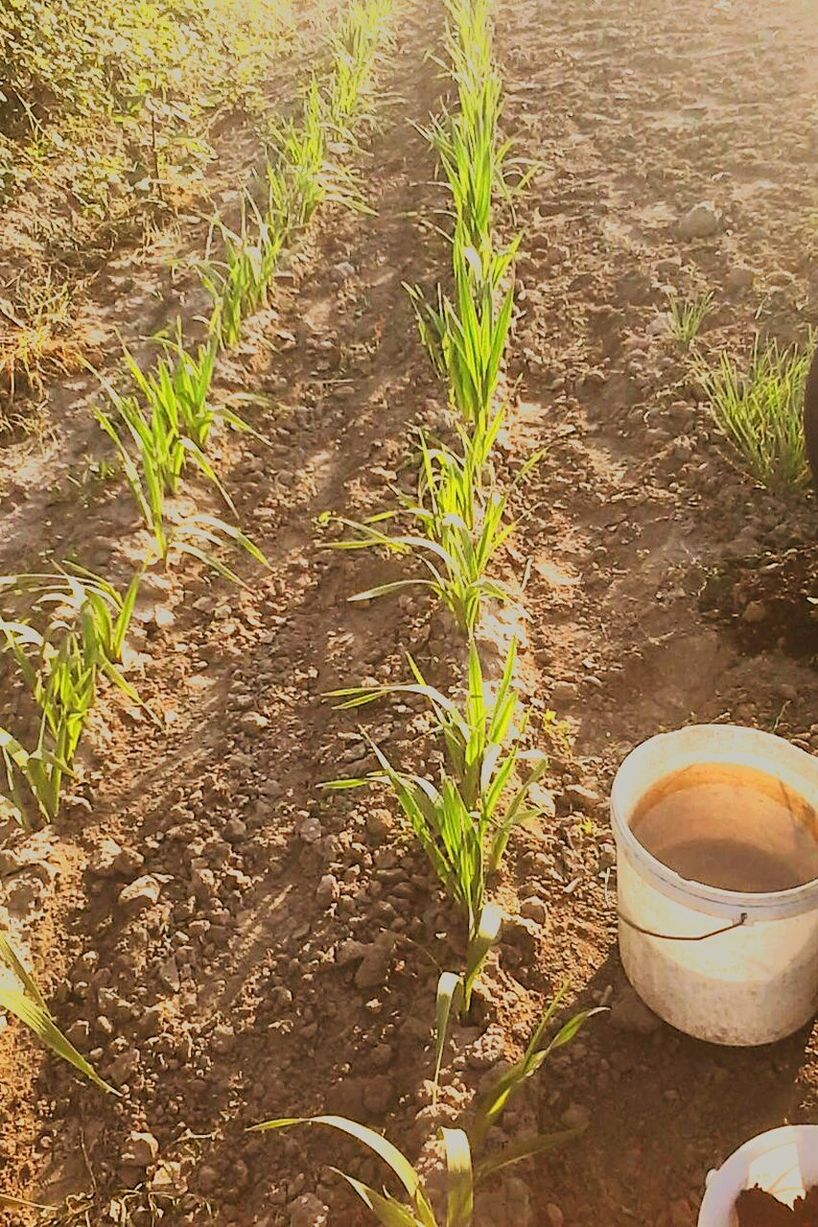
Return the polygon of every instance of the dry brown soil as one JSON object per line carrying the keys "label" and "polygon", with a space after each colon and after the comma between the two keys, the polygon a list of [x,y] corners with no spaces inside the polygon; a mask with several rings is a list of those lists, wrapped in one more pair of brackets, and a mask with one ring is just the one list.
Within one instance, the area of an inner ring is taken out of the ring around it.
{"label": "dry brown soil", "polygon": [[[384,100],[362,169],[374,217],[327,210],[282,275],[275,305],[220,374],[220,388],[268,395],[252,421],[274,444],[225,439],[218,459],[244,519],[272,562],[247,592],[184,570],[152,584],[139,603],[140,686],[163,727],[106,695],[92,726],[74,796],[54,829],[27,839],[6,832],[2,886],[15,923],[25,928],[60,1022],[123,1092],[106,1100],[36,1048],[13,1022],[0,1039],[0,1157],[3,1191],[53,1204],[66,1196],[78,1223],[191,1224],[355,1227],[363,1218],[329,1164],[379,1182],[381,1171],[353,1147],[317,1133],[248,1137],[245,1127],[268,1116],[340,1110],[385,1131],[434,1178],[436,1124],[454,1120],[502,1059],[520,1052],[544,1004],[567,977],[569,1003],[611,1005],[535,1078],[503,1120],[503,1133],[588,1124],[582,1139],[499,1182],[479,1206],[478,1227],[694,1227],[706,1173],[749,1136],[785,1121],[818,1121],[818,1052],[811,1028],[766,1050],[727,1050],[682,1037],[640,1008],[625,984],[616,951],[616,871],[605,801],[617,763],[646,736],[691,721],[730,720],[776,731],[809,750],[818,748],[814,637],[803,607],[815,569],[815,499],[773,500],[734,471],[714,429],[686,353],[665,330],[666,291],[714,293],[715,306],[699,341],[702,355],[746,351],[757,326],[789,342],[817,321],[815,248],[818,46],[813,0],[499,1],[496,40],[516,155],[538,163],[531,186],[502,221],[524,232],[502,475],[509,477],[537,447],[546,454],[515,495],[521,522],[501,565],[523,608],[522,681],[531,710],[529,743],[550,750],[554,815],[539,830],[516,834],[498,891],[511,919],[479,992],[474,1027],[454,1029],[437,1110],[429,1105],[434,982],[462,951],[460,926],[385,799],[320,791],[322,780],[365,769],[371,760],[353,714],[335,713],[321,697],[331,687],[403,675],[408,648],[436,683],[451,683],[463,654],[446,618],[412,595],[362,608],[347,596],[395,572],[383,561],[327,551],[322,511],[359,515],[383,506],[390,484],[411,482],[410,426],[445,429],[445,395],[428,368],[401,282],[435,283],[448,253],[428,221],[443,204],[426,143],[411,125],[439,108],[445,84],[426,52],[441,45],[438,7],[397,0],[397,40],[384,73]],[[81,501],[54,454],[18,440],[0,459],[5,478],[3,568],[31,565],[44,547],[123,576],[140,540],[127,497],[107,483]],[[365,726],[396,762],[437,763],[419,710],[396,703],[363,712]],[[679,219],[706,200],[721,218],[712,237],[684,240]],[[123,887],[147,874],[160,884],[158,901],[129,911],[118,902]],[[147,1168],[128,1159],[132,1130],[153,1134],[159,1158]],[[485,654],[509,629],[508,614],[483,628]],[[62,413],[65,439],[87,426]],[[7,1223],[36,1221],[15,1209]]]}

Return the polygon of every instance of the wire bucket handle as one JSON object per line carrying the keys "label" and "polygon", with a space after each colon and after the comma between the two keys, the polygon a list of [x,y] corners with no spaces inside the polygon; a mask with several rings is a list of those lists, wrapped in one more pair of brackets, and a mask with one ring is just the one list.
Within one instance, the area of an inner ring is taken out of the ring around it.
{"label": "wire bucket handle", "polygon": [[662,933],[650,930],[639,925],[630,919],[622,912],[617,912],[619,920],[634,931],[646,936],[665,941],[696,942],[704,941],[716,936],[727,933],[745,925],[748,920],[748,913],[744,912],[740,914],[739,918],[728,924],[710,932],[698,935],[677,935]]}

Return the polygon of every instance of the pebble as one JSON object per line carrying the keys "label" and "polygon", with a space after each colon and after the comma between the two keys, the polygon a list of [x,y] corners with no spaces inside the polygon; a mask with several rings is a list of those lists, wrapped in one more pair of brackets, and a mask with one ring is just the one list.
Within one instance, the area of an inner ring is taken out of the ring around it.
{"label": "pebble", "polygon": [[766,605],[762,601],[751,600],[745,607],[742,613],[742,619],[745,623],[752,624],[757,624],[764,621],[767,617],[768,613]]}
{"label": "pebble", "polygon": [[564,1215],[560,1207],[553,1203],[546,1204],[546,1214],[548,1219],[549,1227],[564,1227],[565,1221]]}
{"label": "pebble", "polygon": [[137,879],[124,888],[120,893],[118,899],[119,904],[127,916],[135,916],[155,905],[159,899],[161,887],[160,882],[150,874]]}
{"label": "pebble", "polygon": [[593,788],[583,785],[568,785],[564,790],[564,795],[571,804],[577,808],[593,810],[603,802],[599,793]]}
{"label": "pebble", "polygon": [[136,1049],[126,1049],[111,1065],[108,1072],[108,1078],[115,1086],[120,1087],[126,1084],[139,1067],[139,1055]]}
{"label": "pebble", "polygon": [[130,1166],[143,1167],[148,1167],[156,1161],[159,1151],[159,1144],[156,1138],[149,1132],[132,1131],[129,1136],[126,1149],[122,1157],[123,1163]]}
{"label": "pebble", "polygon": [[587,1107],[577,1104],[572,1104],[561,1114],[561,1121],[568,1129],[585,1129],[589,1125],[592,1118],[591,1112]]}
{"label": "pebble", "polygon": [[540,925],[545,925],[547,920],[547,906],[543,900],[537,896],[531,896],[523,901],[520,907],[520,914],[523,918],[531,920]]}
{"label": "pebble", "polygon": [[360,988],[369,988],[383,985],[387,978],[391,955],[390,949],[382,945],[372,944],[366,948],[361,964],[355,976],[355,985]]}
{"label": "pebble", "polygon": [[752,288],[755,280],[755,275],[754,270],[747,266],[742,265],[738,265],[731,269],[726,278],[725,284],[728,291],[733,292],[740,292]]}
{"label": "pebble", "polygon": [[393,1094],[393,1082],[385,1075],[381,1074],[373,1077],[366,1084],[363,1091],[363,1102],[366,1109],[372,1113],[379,1114],[386,1112],[392,1100]]}
{"label": "pebble", "polygon": [[140,868],[144,863],[144,857],[134,849],[123,849],[118,842],[110,838],[105,838],[101,842],[89,867],[89,872],[93,875],[101,877],[110,877],[131,872]]}
{"label": "pebble", "polygon": [[290,1227],[327,1227],[329,1219],[329,1209],[315,1194],[305,1193],[289,1204],[288,1210],[290,1218]]}
{"label": "pebble", "polygon": [[680,220],[679,227],[681,236],[686,239],[706,238],[713,235],[719,230],[721,223],[721,216],[711,202],[700,202],[692,207]]}
{"label": "pebble", "polygon": [[235,1042],[235,1035],[233,1027],[228,1024],[219,1024],[214,1029],[212,1035],[212,1045],[214,1050],[220,1054],[227,1054],[233,1049]]}
{"label": "pebble", "polygon": [[327,874],[322,877],[316,890],[316,900],[319,905],[325,907],[336,900],[341,892],[337,878],[331,874]]}
{"label": "pebble", "polygon": [[318,819],[313,816],[307,816],[301,823],[298,828],[298,835],[301,840],[308,844],[313,844],[319,841],[323,835],[323,829]]}

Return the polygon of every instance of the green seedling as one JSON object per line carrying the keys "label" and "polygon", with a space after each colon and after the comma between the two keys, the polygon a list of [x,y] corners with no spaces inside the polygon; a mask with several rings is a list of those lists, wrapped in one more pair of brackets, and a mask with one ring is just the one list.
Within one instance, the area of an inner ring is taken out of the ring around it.
{"label": "green seedling", "polygon": [[[289,229],[287,218],[279,209],[279,200],[275,193],[281,191],[281,182],[268,178],[269,199],[267,212],[263,215],[250,193],[243,195],[239,231],[231,231],[221,220],[214,223],[208,242],[206,255],[198,270],[201,282],[212,302],[210,329],[211,340],[221,349],[233,347],[241,340],[243,319],[267,304],[269,291]],[[221,236],[224,258],[221,262],[209,258],[214,234]]]}
{"label": "green seedling", "polygon": [[391,0],[368,3],[364,0],[357,0],[353,4],[331,40],[332,65],[327,90],[327,111],[330,124],[341,137],[348,136],[352,121],[366,109],[378,60],[379,47],[383,42],[392,5]]}
{"label": "green seedling", "polygon": [[513,288],[501,293],[498,288],[517,252],[520,239],[498,254],[481,257],[476,248],[455,244],[454,266],[455,278],[455,297],[453,302],[440,291],[437,304],[428,303],[419,287],[405,286],[415,308],[420,335],[438,372],[447,382],[450,400],[464,424],[473,430],[487,430],[495,415],[494,400],[511,327],[513,308]]}
{"label": "green seedling", "polygon": [[[382,512],[363,522],[338,520],[358,535],[332,544],[332,548],[347,550],[381,548],[388,554],[418,559],[427,575],[388,582],[352,596],[351,601],[369,600],[411,587],[428,588],[450,612],[457,623],[468,635],[475,629],[483,599],[510,600],[512,595],[505,585],[488,577],[488,567],[515,527],[505,519],[510,492],[502,494],[495,487],[489,464],[490,450],[502,417],[498,412],[485,428],[470,435],[462,430],[463,457],[444,447],[431,447],[421,434],[420,441],[421,463],[416,500],[411,500],[400,494],[402,506],[393,511]],[[413,531],[389,533],[384,529],[390,522],[408,520]],[[521,469],[512,490],[539,460],[538,452]]]}
{"label": "green seedling", "polygon": [[[190,406],[183,410],[171,365],[161,360],[155,374],[144,374],[126,350],[126,364],[139,394],[144,398],[144,409],[136,395],[122,395],[109,383],[105,383],[113,413],[107,413],[97,407],[94,417],[116,448],[128,484],[147,529],[152,533],[156,555],[163,560],[167,558],[169,543],[166,502],[167,496],[176,494],[185,466],[190,463],[217,488],[231,511],[236,512],[231,499],[199,444],[184,433],[183,414],[195,412]],[[194,425],[200,429],[203,417],[197,414]],[[186,378],[182,381],[189,391],[192,381]]]}
{"label": "green seedling", "polygon": [[[426,682],[413,658],[408,658],[413,681],[382,686],[349,688],[331,692],[329,697],[341,699],[340,709],[357,708],[390,695],[417,695],[431,705],[435,730],[444,743],[447,765],[438,788],[421,777],[395,771],[378,748],[373,746],[381,769],[364,778],[332,781],[327,788],[361,787],[377,783],[390,785],[448,893],[467,914],[469,939],[475,936],[483,909],[486,877],[497,870],[514,826],[538,816],[539,810],[529,802],[530,789],[548,768],[545,757],[536,755],[521,784],[513,784],[515,770],[520,762],[519,739],[525,727],[525,717],[518,714],[519,700],[512,686],[517,647],[512,640],[496,694],[490,699],[474,639],[469,643],[468,690],[462,707]],[[505,795],[512,788],[510,801]]]}
{"label": "green seedling", "polygon": [[35,979],[28,970],[7,935],[0,931],[0,1007],[17,1017],[50,1050],[102,1090],[117,1095],[113,1087],[102,1080],[95,1070],[70,1042],[57,1026],[41,994]]}
{"label": "green seedling", "polygon": [[581,1131],[570,1130],[549,1134],[528,1134],[474,1161],[473,1151],[482,1149],[488,1129],[499,1120],[510,1099],[541,1066],[552,1052],[570,1042],[595,1010],[584,1011],[569,1021],[543,1049],[538,1048],[561,997],[560,993],[545,1014],[523,1058],[480,1098],[470,1128],[441,1129],[447,1164],[446,1204],[439,1213],[416,1170],[402,1153],[382,1135],[354,1121],[339,1116],[290,1117],[267,1121],[252,1128],[251,1132],[275,1131],[300,1125],[328,1127],[359,1142],[385,1163],[404,1193],[400,1199],[386,1190],[382,1193],[343,1172],[338,1172],[354,1190],[382,1227],[472,1227],[476,1191],[503,1170],[566,1144],[575,1139]]}
{"label": "green seedling", "polygon": [[12,655],[41,715],[35,750],[29,752],[7,730],[0,730],[0,752],[5,770],[7,793],[23,823],[26,809],[17,784],[22,777],[44,820],[53,822],[59,811],[63,779],[72,773],[72,764],[88,715],[95,704],[98,676],[102,674],[132,702],[139,703],[139,696],[117,667],[136,598],[142,573],[136,574],[123,598],[112,586],[78,567],[71,573],[13,576],[0,578],[0,589],[37,592],[39,606],[58,606],[43,635],[27,623],[0,619],[1,649]]}

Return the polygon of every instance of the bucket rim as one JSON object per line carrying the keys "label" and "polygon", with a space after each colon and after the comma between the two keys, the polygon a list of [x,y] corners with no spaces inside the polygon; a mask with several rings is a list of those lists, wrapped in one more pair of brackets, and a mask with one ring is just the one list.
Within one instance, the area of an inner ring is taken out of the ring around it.
{"label": "bucket rim", "polygon": [[818,907],[818,877],[787,890],[770,892],[740,892],[712,886],[684,877],[658,859],[639,841],[626,818],[621,796],[626,774],[638,759],[648,754],[660,742],[708,732],[716,737],[728,731],[747,740],[768,743],[773,742],[794,761],[809,762],[813,771],[818,772],[818,764],[812,755],[775,734],[736,724],[695,723],[673,730],[656,734],[634,747],[621,762],[612,785],[610,803],[612,829],[618,845],[624,847],[633,859],[649,872],[659,890],[678,901],[694,907],[694,902],[705,906],[698,908],[711,914],[734,916],[745,912],[747,922],[778,919],[802,914]]}

